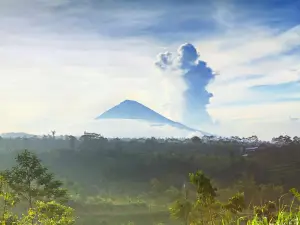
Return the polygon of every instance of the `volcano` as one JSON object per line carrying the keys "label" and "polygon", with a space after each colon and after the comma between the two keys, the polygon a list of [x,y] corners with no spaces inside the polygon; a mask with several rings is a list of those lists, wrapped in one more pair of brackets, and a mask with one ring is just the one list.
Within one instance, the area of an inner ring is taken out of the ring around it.
{"label": "volcano", "polygon": [[126,100],[106,111],[96,118],[96,120],[120,119],[127,120],[143,121],[148,123],[152,126],[170,126],[175,128],[184,130],[192,132],[199,132],[203,135],[211,135],[206,132],[189,127],[181,123],[172,120],[167,118],[151,109],[144,105],[136,101],[132,100]]}

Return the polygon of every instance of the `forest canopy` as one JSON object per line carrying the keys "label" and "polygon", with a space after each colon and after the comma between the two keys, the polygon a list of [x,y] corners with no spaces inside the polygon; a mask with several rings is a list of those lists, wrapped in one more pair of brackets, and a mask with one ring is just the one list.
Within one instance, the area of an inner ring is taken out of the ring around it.
{"label": "forest canopy", "polygon": [[[236,219],[244,215],[245,211],[250,210],[252,215],[262,215],[269,218],[273,216],[260,213],[268,208],[271,214],[272,203],[278,207],[278,198],[288,192],[290,196],[297,196],[297,189],[300,185],[298,175],[300,168],[300,137],[281,136],[273,138],[271,142],[261,141],[255,136],[244,138],[236,137],[224,138],[209,136],[180,139],[171,138],[165,139],[147,138],[133,139],[107,138],[95,133],[86,133],[80,137],[68,135],[57,137],[54,132],[50,135],[41,137],[7,138],[0,138],[0,165],[2,172],[2,182],[14,192],[7,192],[14,204],[22,202],[21,206],[28,210],[44,210],[48,207],[64,211],[67,218],[74,222],[73,209],[78,217],[77,224],[125,224],[129,221],[142,225],[143,218],[147,218],[149,225],[154,223],[175,224],[188,221],[200,220],[198,209],[207,216],[204,224],[212,223],[213,218],[223,218],[225,214]],[[178,209],[185,204],[188,216]],[[34,165],[30,171],[34,174],[29,176],[27,169],[29,165]],[[27,185],[30,180],[31,186]]]}

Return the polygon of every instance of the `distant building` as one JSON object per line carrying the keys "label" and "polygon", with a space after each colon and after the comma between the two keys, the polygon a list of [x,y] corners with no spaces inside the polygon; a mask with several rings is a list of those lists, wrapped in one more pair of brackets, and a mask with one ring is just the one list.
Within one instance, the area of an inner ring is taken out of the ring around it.
{"label": "distant building", "polygon": [[245,151],[247,152],[251,152],[255,151],[259,149],[259,147],[249,147],[245,148]]}
{"label": "distant building", "polygon": [[256,146],[254,147],[248,147],[242,146],[240,149],[242,156],[246,156],[245,157],[249,155],[249,153],[255,152],[256,151],[260,149],[260,148]]}

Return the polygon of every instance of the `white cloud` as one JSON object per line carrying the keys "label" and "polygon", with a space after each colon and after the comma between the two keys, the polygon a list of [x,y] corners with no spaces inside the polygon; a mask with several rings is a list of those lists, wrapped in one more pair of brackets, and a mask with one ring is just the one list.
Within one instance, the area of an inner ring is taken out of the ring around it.
{"label": "white cloud", "polygon": [[[6,43],[0,51],[0,59],[3,63],[0,67],[0,75],[2,82],[0,83],[1,93],[0,99],[2,104],[0,115],[2,125],[0,132],[21,130],[30,132],[53,129],[61,130],[73,123],[88,121],[104,111],[125,99],[134,99],[175,120],[180,119],[181,93],[178,89],[183,89],[184,85],[172,77],[172,82],[153,66],[154,57],[160,50],[155,43],[140,39],[110,40],[106,38],[97,38],[93,36],[73,36],[71,40],[67,37],[57,35],[58,39],[47,33],[35,36],[15,37],[13,41]],[[2,32],[1,40],[6,39],[5,33]]]}
{"label": "white cloud", "polygon": [[300,116],[300,104],[293,102],[276,102],[278,103],[273,103],[256,105],[226,106],[212,108],[208,109],[212,116],[218,118],[218,119],[223,118],[227,118],[232,121],[237,120],[252,120],[262,121],[267,119],[269,121],[274,121],[287,120],[292,113],[296,117]]}
{"label": "white cloud", "polygon": [[[300,111],[299,102],[269,103],[264,101],[272,101],[279,94],[262,93],[251,90],[248,88],[257,85],[265,85],[280,84],[288,82],[295,82],[300,80],[298,62],[300,61],[300,57],[298,53],[282,54],[300,46],[300,24],[282,33],[267,27],[251,26],[241,30],[232,29],[230,25],[227,35],[213,38],[210,40],[201,40],[197,43],[201,56],[214,70],[218,71],[220,75],[216,77],[214,82],[209,85],[208,90],[214,94],[211,103],[208,107],[208,111],[215,120],[220,121],[221,125],[210,129],[223,134],[229,134],[227,133],[246,135],[257,134],[268,139],[273,135],[278,135],[283,132],[293,135],[297,134],[296,124],[291,124],[288,118],[291,114],[299,115]],[[279,97],[286,98],[300,98],[300,93],[290,93],[287,91]],[[257,102],[261,103],[248,105],[244,102]],[[246,78],[251,75],[258,76],[251,79]]]}
{"label": "white cloud", "polygon": [[[235,35],[224,36],[210,40],[199,41],[198,45],[201,56],[212,68],[220,73],[209,87],[209,91],[220,93],[222,89],[233,90],[236,96],[239,91],[243,92],[247,92],[246,88],[256,85],[260,85],[277,84],[299,80],[298,63],[300,59],[299,54],[295,53],[290,55],[281,55],[285,52],[300,45],[299,25],[283,33],[276,36],[274,31],[268,29],[256,30],[251,27],[244,30],[232,31]],[[216,104],[221,103],[223,98],[226,102],[234,93],[227,91],[223,95],[215,94],[215,98],[211,100],[213,105],[216,100]],[[248,75],[262,75],[255,79],[235,80],[233,79],[246,77]],[[245,97],[242,93],[240,100]],[[235,44],[237,40],[239,44]]]}
{"label": "white cloud", "polygon": [[[225,72],[229,71],[233,73],[232,68],[237,68],[241,69],[232,74],[226,73],[227,78],[239,76],[242,76],[246,73],[253,72],[251,61],[260,59],[266,57],[275,56],[290,50],[300,45],[299,41],[300,39],[300,24],[290,29],[283,33],[277,34],[277,31],[266,27],[247,27],[241,30],[232,30],[225,36],[213,38],[212,40],[204,40],[199,41],[198,46],[203,59],[208,62],[212,67],[221,72]],[[247,63],[249,68],[245,71]],[[277,64],[272,65],[276,68]],[[276,58],[272,60],[279,61]],[[267,62],[271,62],[267,60]]]}

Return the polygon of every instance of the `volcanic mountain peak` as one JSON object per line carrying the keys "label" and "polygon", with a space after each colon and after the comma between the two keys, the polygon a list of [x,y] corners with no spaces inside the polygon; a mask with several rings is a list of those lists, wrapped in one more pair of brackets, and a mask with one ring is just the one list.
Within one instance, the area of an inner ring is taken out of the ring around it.
{"label": "volcanic mountain peak", "polygon": [[171,120],[154,111],[153,110],[138,102],[133,100],[126,100],[106,111],[95,119],[123,119],[140,120],[148,122],[157,126],[158,124],[159,126],[168,125],[177,128],[186,130],[194,132],[200,132],[204,135],[209,135],[208,133],[188,127],[185,125]]}
{"label": "volcanic mountain peak", "polygon": [[134,105],[134,104],[138,105],[142,105],[142,104],[134,100],[130,100],[129,99],[125,100],[119,104],[129,104]]}

